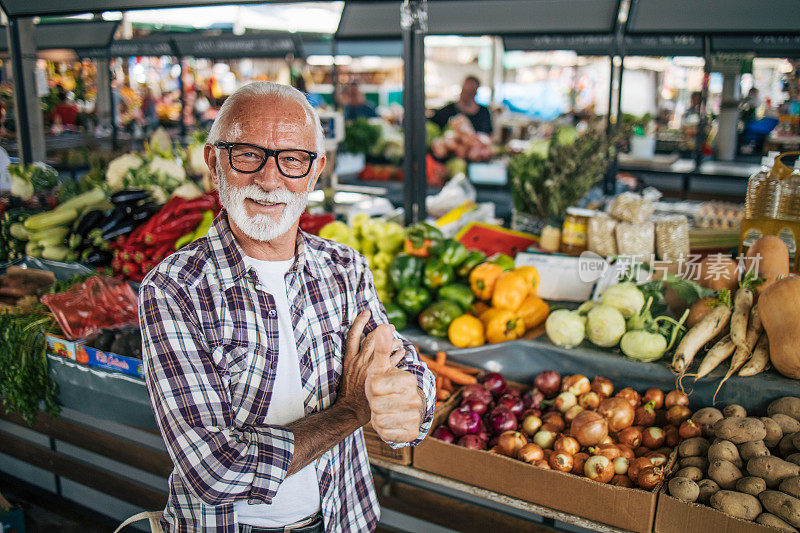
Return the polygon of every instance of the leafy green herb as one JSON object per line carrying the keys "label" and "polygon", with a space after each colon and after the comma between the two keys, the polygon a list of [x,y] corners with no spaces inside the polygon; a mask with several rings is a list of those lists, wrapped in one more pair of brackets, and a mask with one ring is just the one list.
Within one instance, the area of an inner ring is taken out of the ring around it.
{"label": "leafy green herb", "polygon": [[74,286],[83,282],[92,277],[103,275],[110,276],[114,274],[110,268],[106,267],[86,274],[75,274],[66,280],[60,281],[56,281],[49,291],[51,293],[61,293],[70,289]]}
{"label": "leafy green herb", "polygon": [[345,137],[342,144],[344,152],[369,154],[380,139],[382,131],[381,125],[371,124],[368,119],[362,117],[354,120],[345,126]]}

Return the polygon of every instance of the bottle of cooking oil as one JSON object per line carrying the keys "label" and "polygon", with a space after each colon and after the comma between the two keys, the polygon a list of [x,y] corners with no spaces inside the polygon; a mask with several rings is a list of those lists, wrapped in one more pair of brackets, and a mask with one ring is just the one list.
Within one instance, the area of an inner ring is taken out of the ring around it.
{"label": "bottle of cooking oil", "polygon": [[773,175],[772,171],[775,160],[781,153],[776,151],[771,152],[766,156],[762,157],[761,168],[749,178],[745,206],[745,215],[747,219],[764,218],[776,218],[778,214],[780,194],[779,180]]}
{"label": "bottle of cooking oil", "polygon": [[779,161],[775,165],[777,171],[778,164],[783,168],[779,174],[784,174],[779,178],[780,188],[779,197],[780,195],[777,218],[784,220],[800,221],[800,158],[795,162],[794,169],[786,175],[788,168]]}

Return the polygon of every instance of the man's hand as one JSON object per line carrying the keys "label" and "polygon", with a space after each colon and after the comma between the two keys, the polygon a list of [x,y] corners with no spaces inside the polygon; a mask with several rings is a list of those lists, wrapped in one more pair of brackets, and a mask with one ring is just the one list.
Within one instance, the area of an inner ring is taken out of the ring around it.
{"label": "man's hand", "polygon": [[423,414],[424,400],[418,388],[416,378],[408,372],[395,367],[405,355],[405,350],[392,338],[392,326],[379,326],[374,333],[385,327],[376,337],[371,360],[367,369],[365,384],[366,395],[371,413],[371,423],[373,428],[384,441],[401,443],[412,441],[417,438]]}

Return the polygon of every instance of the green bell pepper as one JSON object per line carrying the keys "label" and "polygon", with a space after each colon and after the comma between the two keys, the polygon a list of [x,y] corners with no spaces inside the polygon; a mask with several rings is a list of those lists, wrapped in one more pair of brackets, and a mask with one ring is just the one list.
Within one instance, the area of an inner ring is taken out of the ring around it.
{"label": "green bell pepper", "polygon": [[457,276],[463,279],[468,279],[471,271],[477,266],[486,260],[486,256],[484,253],[477,250],[470,250],[464,260],[457,266]]}
{"label": "green bell pepper", "polygon": [[425,265],[423,277],[423,284],[431,290],[435,290],[446,285],[452,281],[454,276],[454,271],[453,267],[444,263],[439,257],[428,261]]}
{"label": "green bell pepper", "polygon": [[467,256],[467,251],[464,245],[455,239],[446,239],[440,244],[433,247],[431,251],[433,255],[438,257],[446,264],[454,267],[460,264]]}
{"label": "green bell pepper", "polygon": [[438,337],[446,337],[450,323],[463,314],[461,307],[453,301],[444,300],[434,303],[423,311],[419,316],[419,323],[423,330],[430,335]]}
{"label": "green bell pepper", "polygon": [[468,285],[458,283],[454,283],[445,286],[440,289],[436,298],[440,301],[444,300],[456,302],[464,311],[470,308],[474,301],[475,297],[471,289]]}
{"label": "green bell pepper", "polygon": [[498,253],[491,256],[488,260],[492,263],[496,264],[502,267],[504,271],[509,271],[515,269],[515,263],[514,259],[507,255],[502,253]]}
{"label": "green bell pepper", "polygon": [[422,222],[424,223],[415,224],[408,228],[406,235],[415,249],[419,249],[425,246],[427,240],[432,248],[440,243],[445,239],[440,229],[430,224]]}
{"label": "green bell pepper", "polygon": [[431,302],[431,296],[429,291],[422,287],[407,286],[400,289],[395,299],[396,303],[411,316],[416,316]]}
{"label": "green bell pepper", "polygon": [[408,286],[412,287],[416,287],[421,285],[423,277],[423,271],[425,263],[423,259],[402,253],[395,256],[390,263],[388,268],[390,280],[396,288],[401,289]]}
{"label": "green bell pepper", "polygon": [[387,303],[383,305],[389,321],[398,331],[405,329],[407,324],[407,320],[405,312],[396,304]]}

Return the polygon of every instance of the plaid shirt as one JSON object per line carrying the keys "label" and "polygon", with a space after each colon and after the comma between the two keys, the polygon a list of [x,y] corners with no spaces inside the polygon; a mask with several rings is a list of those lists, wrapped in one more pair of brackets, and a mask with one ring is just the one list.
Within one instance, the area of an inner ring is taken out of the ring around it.
{"label": "plaid shirt", "polygon": [[[161,524],[167,532],[221,531],[235,533],[234,501],[270,502],[285,477],[293,455],[294,435],[284,427],[264,424],[273,388],[278,356],[278,321],[273,298],[259,282],[253,268],[247,268],[223,211],[205,237],[169,256],[143,280],[140,290],[140,317],[143,339],[145,376],[155,416],[175,468],[169,479],[169,498]],[[327,409],[334,403],[343,365],[344,336],[355,316],[366,307],[373,312],[367,331],[389,321],[375,291],[373,278],[364,257],[350,248],[299,231],[295,261],[285,278],[298,352],[306,416]],[[380,516],[361,428],[315,460],[325,531],[361,531],[374,529]],[[427,399],[427,411],[415,442],[391,444],[395,447],[415,445],[426,435],[432,422],[435,396],[434,379],[411,343],[404,341],[407,356],[398,366],[414,374]]]}

